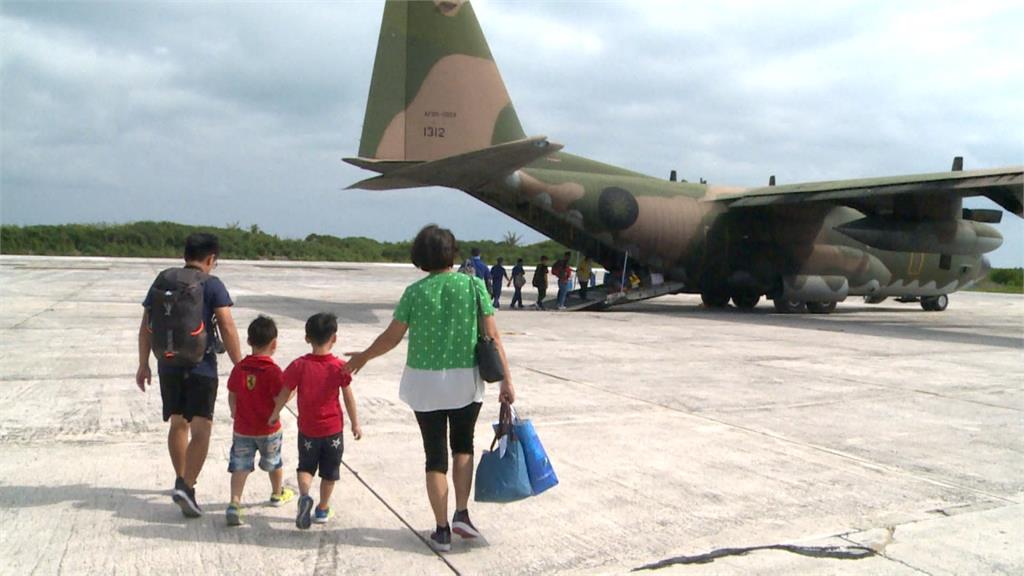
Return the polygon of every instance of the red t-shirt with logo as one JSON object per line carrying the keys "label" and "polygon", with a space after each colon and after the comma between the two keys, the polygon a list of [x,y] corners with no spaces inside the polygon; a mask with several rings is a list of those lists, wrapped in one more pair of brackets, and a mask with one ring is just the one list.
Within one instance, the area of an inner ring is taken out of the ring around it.
{"label": "red t-shirt with logo", "polygon": [[322,437],[334,435],[343,430],[343,416],[339,398],[341,388],[349,386],[352,377],[341,370],[346,363],[332,354],[319,355],[308,354],[293,361],[284,372],[283,386],[297,391],[298,419],[299,432],[308,437]]}
{"label": "red t-shirt with logo", "polygon": [[275,400],[282,387],[282,371],[271,357],[249,355],[234,367],[228,380],[228,391],[235,393],[236,401],[234,424],[234,432],[241,435],[252,436],[264,436],[276,433],[282,427],[279,421],[271,426],[267,426],[267,421],[273,411]]}

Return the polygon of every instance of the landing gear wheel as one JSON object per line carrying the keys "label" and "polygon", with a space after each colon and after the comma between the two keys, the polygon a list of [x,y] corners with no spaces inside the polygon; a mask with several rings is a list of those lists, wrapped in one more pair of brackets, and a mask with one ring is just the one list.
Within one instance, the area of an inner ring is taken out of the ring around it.
{"label": "landing gear wheel", "polygon": [[760,295],[746,294],[742,295],[732,295],[732,301],[735,306],[740,309],[749,310],[756,307],[760,299]]}
{"label": "landing gear wheel", "polygon": [[709,308],[721,308],[727,306],[729,299],[729,295],[718,292],[701,292],[701,298],[704,305]]}
{"label": "landing gear wheel", "polygon": [[948,296],[943,294],[935,297],[922,297],[920,301],[921,308],[927,311],[944,311],[948,305]]}
{"label": "landing gear wheel", "polygon": [[836,308],[837,304],[834,300],[830,302],[807,302],[806,305],[808,311],[813,314],[831,314]]}
{"label": "landing gear wheel", "polygon": [[882,302],[888,298],[885,296],[876,296],[866,295],[863,297],[866,304],[878,304]]}
{"label": "landing gear wheel", "polygon": [[788,300],[781,298],[775,298],[773,302],[776,312],[784,314],[798,314],[806,311],[806,307],[803,302],[792,300]]}

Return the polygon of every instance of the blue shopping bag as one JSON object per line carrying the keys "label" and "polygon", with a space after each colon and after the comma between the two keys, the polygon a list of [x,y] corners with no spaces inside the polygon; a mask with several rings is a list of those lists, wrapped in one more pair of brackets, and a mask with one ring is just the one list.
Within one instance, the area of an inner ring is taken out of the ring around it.
{"label": "blue shopping bag", "polygon": [[[511,412],[507,409],[508,405],[503,403],[495,437],[490,450],[483,452],[476,470],[475,485],[475,500],[479,502],[510,502],[527,498],[533,494],[527,469],[526,458],[522,445],[512,432]],[[494,448],[504,436],[503,444],[497,449]]]}
{"label": "blue shopping bag", "polygon": [[524,452],[529,480],[534,495],[539,494],[558,484],[558,479],[544,448],[530,420],[518,420],[513,410],[513,435],[521,446]]}
{"label": "blue shopping bag", "polygon": [[475,500],[479,502],[494,502],[502,503],[525,499],[533,494],[526,465],[526,460],[521,443],[510,439],[503,456],[499,450],[484,451],[476,470],[475,487]]}

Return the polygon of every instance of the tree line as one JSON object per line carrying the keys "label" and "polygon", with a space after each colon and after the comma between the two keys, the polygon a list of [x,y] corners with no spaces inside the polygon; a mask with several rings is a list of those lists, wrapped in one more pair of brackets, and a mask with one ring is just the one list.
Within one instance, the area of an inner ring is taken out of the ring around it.
{"label": "tree line", "polygon": [[[256,224],[244,229],[236,223],[221,227],[197,227],[168,222],[142,222],[124,224],[78,224],[22,226],[0,225],[0,253],[27,255],[137,257],[181,258],[184,241],[189,234],[200,230],[215,233],[220,239],[224,259],[368,262],[409,262],[411,241],[383,242],[363,237],[340,238],[328,235],[311,234],[302,239],[288,239],[264,232]],[[519,236],[508,232],[503,241],[459,241],[462,257],[468,259],[471,247],[479,247],[485,261],[491,265],[501,256],[509,266],[522,257],[527,265],[535,265],[543,254],[554,260],[568,249],[551,240],[521,246]],[[1024,269],[1020,268],[993,269],[978,287],[985,290],[1024,293]]]}
{"label": "tree line", "polygon": [[[341,238],[329,235],[311,234],[302,239],[288,239],[264,232],[256,225],[245,228],[233,223],[223,227],[191,226],[168,222],[143,221],[126,224],[78,224],[21,226],[9,225],[0,226],[0,253],[26,255],[135,257],[156,257],[181,258],[185,237],[194,232],[201,231],[217,234],[221,244],[221,257],[225,259],[368,262],[390,262],[409,263],[411,241],[383,242],[363,237]],[[507,233],[503,241],[458,241],[463,258],[468,258],[472,247],[479,247],[485,261],[492,265],[500,256],[510,265],[519,257],[529,265],[535,264],[543,254],[554,260],[567,249],[552,240],[522,246],[517,234]]]}

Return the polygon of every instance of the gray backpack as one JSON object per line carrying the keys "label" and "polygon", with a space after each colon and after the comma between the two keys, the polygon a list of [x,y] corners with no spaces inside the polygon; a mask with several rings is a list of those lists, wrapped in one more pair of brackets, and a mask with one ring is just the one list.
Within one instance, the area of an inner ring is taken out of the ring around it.
{"label": "gray backpack", "polygon": [[169,268],[159,274],[151,289],[151,307],[149,313],[149,328],[153,353],[159,361],[167,365],[179,367],[192,367],[202,362],[208,347],[208,338],[204,315],[204,285],[209,276],[197,268]]}
{"label": "gray backpack", "polygon": [[463,262],[463,264],[456,270],[460,273],[465,274],[471,276],[476,276],[476,271],[475,266],[472,259],[468,259]]}

